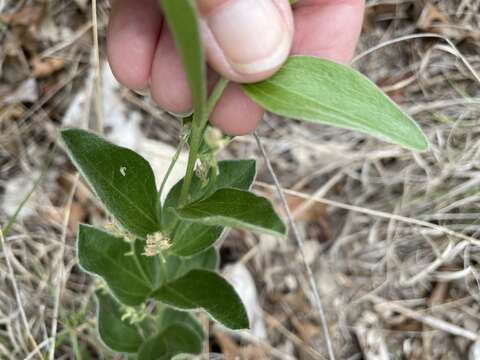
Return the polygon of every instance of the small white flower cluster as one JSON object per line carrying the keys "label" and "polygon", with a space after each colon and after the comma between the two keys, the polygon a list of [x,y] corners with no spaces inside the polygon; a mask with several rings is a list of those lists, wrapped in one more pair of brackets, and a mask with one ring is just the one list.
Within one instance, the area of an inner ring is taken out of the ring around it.
{"label": "small white flower cluster", "polygon": [[126,242],[132,242],[134,241],[136,237],[132,234],[114,222],[109,222],[105,225],[105,229],[109,232],[114,236],[123,238]]}
{"label": "small white flower cluster", "polygon": [[171,245],[169,238],[165,236],[162,232],[155,232],[157,233],[147,235],[146,242],[143,255],[150,257],[155,256],[159,254],[163,251],[169,249]]}

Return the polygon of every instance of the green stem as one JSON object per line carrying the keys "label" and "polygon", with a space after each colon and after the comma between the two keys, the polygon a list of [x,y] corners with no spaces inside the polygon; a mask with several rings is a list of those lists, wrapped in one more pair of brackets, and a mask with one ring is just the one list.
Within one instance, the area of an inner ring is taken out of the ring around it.
{"label": "green stem", "polygon": [[172,159],[165,175],[163,179],[160,187],[158,193],[158,206],[161,207],[161,199],[165,185],[176,163],[177,162],[182,150],[184,147],[188,139],[188,135],[187,134],[183,134],[182,133],[180,142]]}
{"label": "green stem", "polygon": [[188,200],[188,195],[194,171],[199,149],[201,144],[202,129],[199,125],[194,116],[194,120],[192,124],[191,142],[186,172],[183,183],[179,200],[178,207],[184,206]]}
{"label": "green stem", "polygon": [[152,284],[151,280],[150,279],[145,272],[138,258],[135,247],[135,241],[132,241],[130,244],[133,258],[138,269],[140,274],[148,284]]}
{"label": "green stem", "polygon": [[220,78],[220,79],[213,90],[207,102],[207,119],[209,118],[215,107],[218,102],[218,101],[225,90],[229,82],[230,81],[224,78]]}
{"label": "green stem", "polygon": [[188,200],[188,196],[197,158],[198,158],[198,153],[203,139],[202,136],[210,115],[225,89],[228,84],[228,80],[221,78],[215,87],[210,96],[207,103],[207,111],[203,114],[194,114],[192,125],[191,140],[189,155],[186,172],[183,183],[178,205],[180,207],[185,205]]}
{"label": "green stem", "polygon": [[69,336],[71,344],[72,344],[74,356],[75,356],[75,360],[82,360],[81,350],[80,349],[77,336],[74,331],[74,330],[69,328],[68,331]]}

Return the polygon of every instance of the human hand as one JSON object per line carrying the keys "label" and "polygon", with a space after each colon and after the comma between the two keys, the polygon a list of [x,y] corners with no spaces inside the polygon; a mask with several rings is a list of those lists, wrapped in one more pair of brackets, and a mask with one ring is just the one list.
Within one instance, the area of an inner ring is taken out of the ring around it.
{"label": "human hand", "polygon": [[[209,65],[208,80],[210,88],[222,76],[232,80],[219,101],[210,118],[211,123],[230,135],[240,135],[252,132],[260,121],[264,111],[244,94],[237,83],[258,81],[267,78],[276,72],[290,54],[312,55],[347,64],[353,55],[363,20],[364,0],[299,0],[292,9],[288,0],[196,0],[201,14],[201,26]],[[108,57],[113,73],[122,84],[134,90],[150,89],[153,99],[165,110],[179,114],[191,111],[192,98],[180,58],[176,52],[171,34],[163,19],[157,0],[114,0],[108,33]]]}

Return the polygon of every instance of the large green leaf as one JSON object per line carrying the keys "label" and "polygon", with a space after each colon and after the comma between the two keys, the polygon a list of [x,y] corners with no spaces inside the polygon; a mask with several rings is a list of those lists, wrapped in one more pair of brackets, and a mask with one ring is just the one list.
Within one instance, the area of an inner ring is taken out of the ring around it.
{"label": "large green leaf", "polygon": [[250,192],[236,189],[220,189],[208,198],[176,210],[176,213],[181,219],[193,222],[198,222],[207,225],[225,226],[284,236],[286,233],[286,229],[285,225],[274,210],[271,204],[266,198],[258,196]]}
{"label": "large green leaf", "polygon": [[216,320],[225,326],[232,329],[241,329],[248,328],[249,324],[248,317],[244,307],[239,297],[232,286],[224,279],[215,272],[204,270],[192,270],[184,276],[170,283],[166,284],[152,294],[154,298],[168,305],[185,310],[191,310],[202,308]]}
{"label": "large green leaf", "polygon": [[357,130],[416,151],[426,151],[429,147],[427,139],[415,121],[406,114],[365,76],[349,67],[331,61],[305,56],[295,56],[289,58],[285,65],[272,77],[259,83],[242,85],[245,93],[261,106],[274,113],[296,119],[327,124],[343,128]]}
{"label": "large green leaf", "polygon": [[184,66],[192,93],[194,109],[194,112],[197,116],[204,117],[206,109],[206,66],[197,13],[194,0],[160,0],[163,10],[165,16],[175,41],[176,45]]}
{"label": "large green leaf", "polygon": [[72,160],[111,214],[129,231],[141,237],[145,237],[148,233],[153,233],[159,229],[156,217],[156,211],[157,193],[153,171],[146,160],[133,151],[113,144],[92,133],[78,129],[68,129],[62,131],[61,135]]}
{"label": "large green leaf", "polygon": [[131,306],[141,304],[160,283],[160,268],[159,259],[155,257],[148,257],[141,255],[143,251],[145,243],[144,241],[136,240],[134,246],[135,250],[133,253],[131,244],[106,232],[87,225],[81,225],[78,236],[78,252],[79,262],[83,269],[87,271],[98,275],[102,277],[108,285],[114,295],[123,303]]}
{"label": "large green leaf", "polygon": [[138,353],[138,360],[170,360],[174,356],[181,353],[198,354],[202,351],[202,340],[193,329],[186,325],[176,324],[169,327],[146,341],[141,347]]}
{"label": "large green leaf", "polygon": [[98,305],[97,326],[101,339],[108,348],[119,352],[136,353],[143,342],[143,340],[136,326],[131,324],[127,321],[121,319],[123,314],[120,303],[116,301],[113,297],[104,290],[97,290],[95,294],[97,299]]}
{"label": "large green leaf", "polygon": [[[202,186],[201,180],[196,176],[193,178],[190,190],[190,198],[191,202],[200,200],[206,195],[208,191],[212,192],[224,188],[235,188],[243,190],[249,190],[255,178],[256,172],[256,165],[255,160],[229,160],[218,162],[219,172],[212,187],[207,188]],[[172,246],[170,250],[174,253],[181,256],[190,256],[212,245],[219,237],[223,230],[223,226],[209,226],[197,223],[186,221],[180,221],[172,235]],[[163,214],[164,222],[164,226],[167,226],[169,221],[173,221],[173,212],[166,210],[175,208],[177,204],[183,182],[181,179],[170,191],[165,201]]]}

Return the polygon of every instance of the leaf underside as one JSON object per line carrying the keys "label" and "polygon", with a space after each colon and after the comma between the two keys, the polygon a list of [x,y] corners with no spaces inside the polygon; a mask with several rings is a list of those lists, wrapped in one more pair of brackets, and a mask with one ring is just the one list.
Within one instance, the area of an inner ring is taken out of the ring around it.
{"label": "leaf underside", "polygon": [[308,56],[292,56],[276,74],[267,80],[258,83],[242,85],[245,93],[262,107],[276,114],[295,119],[326,124],[342,128],[360,131],[415,151],[426,151],[429,147],[428,141],[420,128],[412,118],[404,112],[372,82],[362,74],[347,66],[330,61]]}

